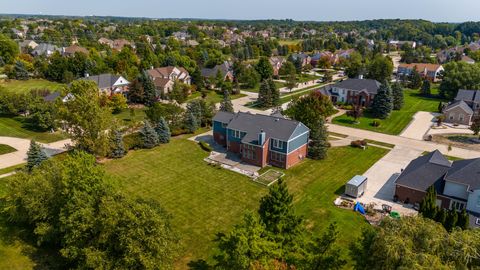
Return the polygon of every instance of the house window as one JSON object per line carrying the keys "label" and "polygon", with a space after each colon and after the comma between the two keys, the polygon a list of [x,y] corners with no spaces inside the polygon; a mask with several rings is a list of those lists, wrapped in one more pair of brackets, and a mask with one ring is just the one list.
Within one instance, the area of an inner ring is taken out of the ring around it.
{"label": "house window", "polygon": [[464,115],[463,114],[459,114],[459,121],[463,121],[464,119]]}
{"label": "house window", "polygon": [[480,194],[477,198],[477,204],[476,202],[478,208],[479,206],[480,208]]}
{"label": "house window", "polygon": [[274,148],[279,149],[283,149],[283,143],[285,142],[276,139],[272,139],[272,144]]}
{"label": "house window", "polygon": [[271,160],[274,161],[281,162],[285,162],[285,156],[286,155],[275,152],[271,152]]}
{"label": "house window", "polygon": [[221,126],[222,128],[226,128],[228,124],[226,123],[221,123]]}
{"label": "house window", "polygon": [[236,138],[241,138],[241,132],[237,130],[232,130],[233,134],[233,137]]}
{"label": "house window", "polygon": [[243,145],[243,150],[242,154],[244,158],[251,160],[256,160],[256,153],[255,149],[256,149],[254,146],[246,144]]}
{"label": "house window", "polygon": [[454,120],[454,114],[452,113],[449,114],[449,119],[452,120]]}
{"label": "house window", "polygon": [[452,201],[451,203],[451,207],[449,207],[453,210],[462,211],[465,206],[466,205],[462,202],[458,201]]}

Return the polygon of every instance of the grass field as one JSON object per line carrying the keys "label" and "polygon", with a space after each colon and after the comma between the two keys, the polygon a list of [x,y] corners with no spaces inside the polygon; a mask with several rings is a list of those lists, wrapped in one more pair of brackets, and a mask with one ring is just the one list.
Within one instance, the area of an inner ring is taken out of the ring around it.
{"label": "grass field", "polygon": [[[256,211],[259,200],[267,192],[266,188],[239,174],[208,165],[203,160],[208,154],[200,149],[194,142],[175,137],[170,144],[161,146],[151,150],[143,150],[132,152],[122,159],[108,162],[105,166],[109,174],[116,177],[125,192],[144,198],[155,199],[173,216],[173,224],[181,236],[184,252],[177,266],[182,269],[191,260],[212,258],[214,244],[212,242],[217,232],[228,230],[240,220],[245,211]],[[336,221],[339,226],[341,242],[344,247],[359,235],[359,228],[367,225],[362,217],[350,211],[339,209],[333,206],[333,199],[342,192],[343,185],[353,176],[364,172],[388,151],[372,147],[364,151],[348,147],[331,149],[328,158],[323,161],[308,160],[286,172],[285,178],[291,190],[295,195],[295,204],[300,214],[305,215],[309,227],[317,231],[324,229],[330,222]]]}
{"label": "grass field", "polygon": [[[346,126],[363,129],[389,134],[396,135],[400,134],[405,127],[410,123],[415,113],[419,111],[437,112],[439,103],[441,101],[445,102],[445,100],[433,97],[431,98],[423,97],[418,95],[418,90],[405,90],[404,92],[405,104],[401,110],[392,112],[389,118],[384,120],[380,120],[381,124],[378,128],[371,125],[374,118],[371,114],[367,113],[358,120],[361,123],[355,124],[352,118],[345,115],[340,116],[333,119],[333,123]],[[433,91],[433,95],[437,93],[437,91]]]}
{"label": "grass field", "polygon": [[60,140],[66,137],[62,134],[58,133],[42,132],[38,132],[33,130],[28,127],[28,123],[26,123],[25,118],[21,117],[22,116],[10,117],[0,116],[0,136],[18,137],[19,138],[34,139],[39,142],[48,143]]}
{"label": "grass field", "polygon": [[16,149],[8,145],[0,144],[0,155],[1,155],[14,152],[17,151]]}
{"label": "grass field", "polygon": [[133,116],[130,109],[126,109],[119,113],[112,116],[117,119],[126,122],[126,123],[131,122],[135,122],[142,121],[146,118],[145,109],[146,108],[141,108],[137,109],[132,110],[134,111]]}
{"label": "grass field", "polygon": [[[259,84],[254,88],[250,88],[240,89],[243,91],[258,93],[259,92],[260,84]],[[285,87],[285,84],[281,82],[274,81],[274,83],[277,89]]]}
{"label": "grass field", "polygon": [[23,81],[11,80],[7,82],[0,82],[0,88],[5,89],[6,91],[18,93],[25,93],[31,90],[36,89],[48,89],[52,92],[63,89],[66,85],[41,79],[29,79],[31,80]]}
{"label": "grass field", "polygon": [[[206,102],[208,103],[215,102],[213,103],[218,103],[222,101],[223,99],[223,94],[219,93],[215,91],[208,91],[208,93],[206,97]],[[187,102],[192,100],[195,99],[201,98],[201,93],[199,92],[194,92],[193,94],[188,97]],[[243,94],[237,94],[235,95],[230,95],[230,99],[232,100],[246,96]]]}

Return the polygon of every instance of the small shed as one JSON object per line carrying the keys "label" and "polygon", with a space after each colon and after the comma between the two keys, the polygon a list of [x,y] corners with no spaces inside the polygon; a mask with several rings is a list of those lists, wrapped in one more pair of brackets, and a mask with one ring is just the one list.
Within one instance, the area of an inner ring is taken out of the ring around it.
{"label": "small shed", "polygon": [[345,187],[345,194],[352,197],[356,198],[362,196],[364,193],[366,189],[367,185],[367,177],[359,175],[355,175],[349,182],[348,181]]}

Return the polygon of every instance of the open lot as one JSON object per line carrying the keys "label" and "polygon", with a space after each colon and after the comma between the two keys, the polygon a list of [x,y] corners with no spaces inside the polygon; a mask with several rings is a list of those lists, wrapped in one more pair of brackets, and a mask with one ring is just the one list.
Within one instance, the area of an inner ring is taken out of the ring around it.
{"label": "open lot", "polygon": [[[212,258],[215,233],[228,230],[240,220],[244,212],[257,210],[259,199],[268,191],[265,187],[255,183],[247,177],[233,172],[209,165],[202,160],[209,155],[193,142],[182,138],[174,138],[170,144],[161,146],[151,150],[142,150],[130,153],[124,158],[106,163],[105,167],[110,174],[118,179],[119,183],[126,192],[140,197],[157,200],[166,210],[172,214],[174,227],[178,229],[184,248],[184,253],[178,264],[178,268],[183,268],[191,260]],[[350,241],[360,234],[359,227],[367,226],[362,217],[352,212],[334,207],[332,202],[337,195],[343,192],[343,184],[354,175],[363,173],[387,152],[387,150],[372,147],[365,151],[348,147],[331,148],[328,159],[321,161],[307,160],[301,164],[285,172],[285,177],[290,189],[295,195],[295,204],[299,213],[307,217],[307,225],[317,231],[323,230],[330,222],[336,221],[339,227],[342,245],[347,246]]]}
{"label": "open lot", "polygon": [[36,131],[30,128],[25,118],[20,116],[12,117],[0,116],[0,136],[14,137],[21,138],[30,139],[34,139],[39,142],[48,143],[61,140],[67,137],[63,134],[59,133],[41,132]]}
{"label": "open lot", "polygon": [[51,92],[63,89],[66,85],[54,82],[53,82],[42,79],[29,79],[31,80],[22,81],[12,80],[4,82],[0,82],[0,90],[3,89],[10,92],[21,93],[25,93],[31,90],[38,89],[42,90],[46,89]]}
{"label": "open lot", "polygon": [[[405,103],[402,109],[397,111],[393,111],[388,119],[380,120],[381,124],[378,128],[371,125],[375,118],[369,113],[365,112],[364,116],[359,119],[360,124],[355,124],[352,118],[344,114],[333,119],[333,123],[346,126],[363,129],[389,134],[396,135],[400,134],[411,121],[415,113],[420,111],[431,112],[437,112],[439,103],[441,101],[445,102],[446,101],[435,97],[423,97],[418,94],[418,90],[404,90]],[[436,94],[438,92],[434,89],[432,89],[432,94]]]}

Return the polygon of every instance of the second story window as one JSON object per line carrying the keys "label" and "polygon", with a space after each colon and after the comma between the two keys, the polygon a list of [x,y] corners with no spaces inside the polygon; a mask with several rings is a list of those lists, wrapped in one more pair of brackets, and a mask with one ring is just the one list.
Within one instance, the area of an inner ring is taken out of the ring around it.
{"label": "second story window", "polygon": [[236,138],[241,138],[241,132],[237,130],[232,130],[233,134],[233,137]]}
{"label": "second story window", "polygon": [[276,139],[272,139],[272,145],[274,148],[281,149],[283,148],[283,141],[281,141]]}

